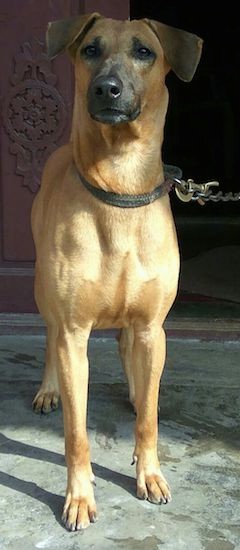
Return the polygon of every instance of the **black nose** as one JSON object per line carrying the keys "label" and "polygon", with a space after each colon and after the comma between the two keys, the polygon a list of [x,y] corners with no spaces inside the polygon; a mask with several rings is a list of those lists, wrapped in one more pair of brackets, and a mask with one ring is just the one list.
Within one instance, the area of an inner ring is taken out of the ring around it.
{"label": "black nose", "polygon": [[118,99],[121,95],[123,86],[121,80],[115,77],[111,76],[99,76],[94,81],[93,88],[93,92],[95,96],[99,99],[108,99],[113,100]]}

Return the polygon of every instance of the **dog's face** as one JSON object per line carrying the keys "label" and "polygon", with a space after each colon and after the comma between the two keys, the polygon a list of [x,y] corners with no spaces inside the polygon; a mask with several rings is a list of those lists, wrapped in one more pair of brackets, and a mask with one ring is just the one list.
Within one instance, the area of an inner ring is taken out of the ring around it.
{"label": "dog's face", "polygon": [[152,109],[154,110],[154,101],[159,105],[160,96],[163,92],[165,77],[169,68],[165,60],[163,50],[157,37],[145,22],[140,21],[124,22],[112,21],[110,26],[108,21],[103,19],[96,22],[94,26],[87,34],[75,53],[76,77],[79,91],[82,95],[87,97],[87,108],[91,117],[99,122],[112,125],[135,120],[151,98]]}
{"label": "dog's face", "polygon": [[92,14],[53,23],[49,25],[47,40],[50,57],[54,57],[64,49],[68,49],[75,65],[76,89],[76,94],[81,102],[81,106],[90,117],[100,123],[112,125],[134,121],[144,110],[149,105],[153,117],[164,96],[167,97],[165,85],[165,76],[171,68],[183,80],[191,80],[200,58],[202,42],[197,36],[165,25],[155,21],[148,20],[118,21],[104,18],[96,14]]}

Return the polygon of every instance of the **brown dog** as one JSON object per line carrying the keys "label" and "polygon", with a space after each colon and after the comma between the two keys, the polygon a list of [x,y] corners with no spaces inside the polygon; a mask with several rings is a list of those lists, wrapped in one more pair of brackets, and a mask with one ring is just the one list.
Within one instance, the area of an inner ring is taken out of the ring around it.
{"label": "brown dog", "polygon": [[171,68],[181,80],[190,81],[200,60],[202,41],[196,36],[151,20],[115,21],[94,14],[50,23],[47,36],[49,56],[53,57],[68,49],[75,66],[76,91],[70,142],[52,155],[45,168],[40,191],[34,202],[32,213],[32,226],[37,256],[36,264],[35,295],[38,306],[47,323],[47,346],[45,371],[42,385],[34,401],[34,410],[48,412],[57,406],[60,391],[63,408],[68,481],[63,521],[69,530],[84,529],[97,519],[93,488],[93,480],[86,426],[88,379],[87,343],[92,328],[121,327],[120,351],[130,388],[130,398],[136,409],[136,419],[134,460],[137,472],[137,496],[155,503],[170,502],[170,489],[160,470],[157,451],[157,414],[159,385],[165,359],[165,337],[162,325],[176,295],[179,269],[178,245],[168,197],[165,192],[161,150],[168,99],[165,77]]}

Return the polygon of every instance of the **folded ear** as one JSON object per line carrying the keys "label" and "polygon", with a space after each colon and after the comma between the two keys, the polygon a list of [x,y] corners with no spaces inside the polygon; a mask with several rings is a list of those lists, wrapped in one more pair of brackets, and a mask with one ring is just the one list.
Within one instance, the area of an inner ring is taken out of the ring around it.
{"label": "folded ear", "polygon": [[47,52],[50,59],[54,58],[69,47],[73,45],[76,40],[83,38],[88,31],[93,25],[97,19],[101,17],[97,12],[92,14],[88,14],[76,17],[67,18],[63,20],[59,20],[52,22],[48,23],[47,33],[46,34]]}
{"label": "folded ear", "polygon": [[171,68],[180,79],[187,82],[191,81],[193,77],[200,60],[202,50],[203,40],[196,35],[164,24],[153,20],[145,19],[146,22],[157,36],[163,48],[166,59]]}

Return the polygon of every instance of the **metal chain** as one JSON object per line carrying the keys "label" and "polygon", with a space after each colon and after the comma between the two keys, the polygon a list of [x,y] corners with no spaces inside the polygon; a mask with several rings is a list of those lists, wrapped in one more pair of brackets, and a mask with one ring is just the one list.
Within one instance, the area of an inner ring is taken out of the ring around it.
{"label": "metal chain", "polygon": [[217,202],[226,202],[231,201],[235,202],[240,200],[240,192],[236,193],[229,192],[224,194],[220,190],[217,194],[213,194],[211,191],[206,195],[204,195],[200,193],[197,193],[197,197],[196,195],[193,196],[191,200],[197,200],[201,198],[204,202],[210,202],[208,201]]}
{"label": "metal chain", "polygon": [[235,202],[240,200],[240,192],[236,193],[229,192],[224,194],[221,190],[217,193],[212,192],[211,188],[215,186],[219,186],[219,181],[210,181],[206,183],[202,184],[196,184],[193,179],[189,179],[186,181],[182,179],[174,178],[175,186],[175,191],[179,199],[184,202],[196,201],[203,206],[205,203],[210,201],[215,202],[227,202],[231,201]]}

